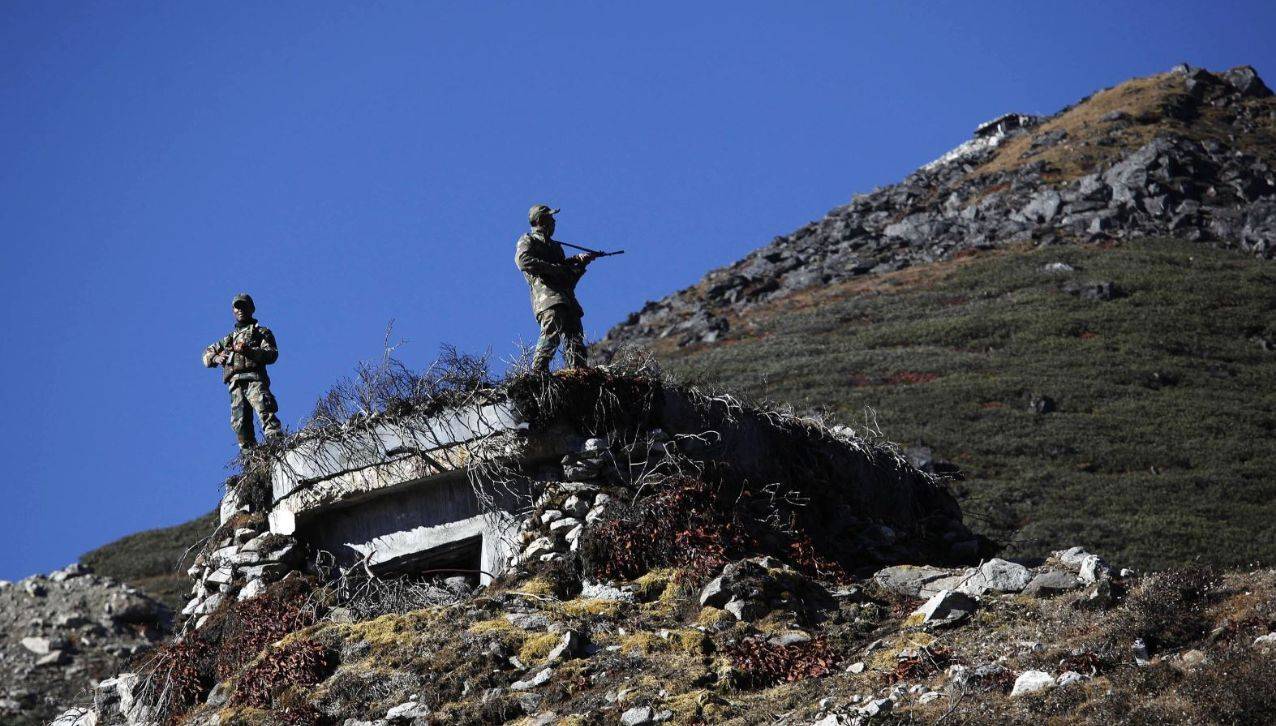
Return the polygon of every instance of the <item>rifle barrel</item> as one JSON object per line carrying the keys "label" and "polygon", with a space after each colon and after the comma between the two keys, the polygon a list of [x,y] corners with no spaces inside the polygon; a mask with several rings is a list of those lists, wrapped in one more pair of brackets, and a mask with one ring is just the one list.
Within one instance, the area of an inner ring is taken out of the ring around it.
{"label": "rifle barrel", "polygon": [[606,252],[567,242],[559,242],[561,245],[599,256],[610,256],[623,254],[624,250],[613,252]]}

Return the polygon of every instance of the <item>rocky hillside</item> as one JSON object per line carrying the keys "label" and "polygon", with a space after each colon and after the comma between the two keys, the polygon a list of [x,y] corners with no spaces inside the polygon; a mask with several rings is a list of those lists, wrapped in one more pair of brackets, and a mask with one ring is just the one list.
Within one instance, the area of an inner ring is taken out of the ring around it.
{"label": "rocky hillside", "polygon": [[1025,242],[1040,244],[1156,236],[1211,241],[1268,258],[1276,249],[1276,98],[1251,67],[1239,67],[1218,75],[1181,65],[1167,74],[1134,80],[1098,93],[1047,118],[1012,114],[979,127],[976,138],[896,184],[861,196],[791,234],[776,239],[728,267],[711,271],[694,286],[647,305],[609,332],[599,344],[604,351],[628,344],[685,346],[716,341],[742,321],[754,305],[839,282]]}
{"label": "rocky hillside", "polygon": [[132,658],[143,653],[168,634],[172,612],[134,588],[95,574],[83,565],[75,564],[49,574],[32,576],[16,583],[0,580],[0,724],[47,724],[59,711],[60,705],[85,697],[99,681],[121,670]]}
{"label": "rocky hillside", "polygon": [[[1104,90],[1049,117],[1008,116],[981,127],[976,138],[892,186],[865,195],[663,300],[649,303],[600,341],[604,353],[633,345],[653,350],[667,369],[687,380],[875,424],[925,466],[960,475],[963,506],[978,530],[1007,542],[1010,555],[1043,556],[1060,541],[1079,541],[1139,567],[1158,568],[1198,559],[1234,567],[1276,558],[1268,447],[1254,446],[1276,430],[1276,401],[1265,382],[1276,370],[1272,257],[1276,232],[1276,100],[1251,68],[1217,73],[1182,67]],[[1237,525],[1219,530],[1220,517]]]}

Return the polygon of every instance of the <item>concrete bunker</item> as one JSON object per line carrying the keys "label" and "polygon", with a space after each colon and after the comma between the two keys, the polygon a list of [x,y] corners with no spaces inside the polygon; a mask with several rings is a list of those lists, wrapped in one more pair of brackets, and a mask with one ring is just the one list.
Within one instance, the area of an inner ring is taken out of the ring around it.
{"label": "concrete bunker", "polygon": [[[894,447],[795,416],[749,408],[726,396],[713,397],[654,379],[618,376],[599,369],[506,384],[460,405],[407,415],[371,417],[340,430],[298,435],[271,459],[270,532],[293,536],[340,567],[362,566],[378,576],[473,570],[482,584],[529,559],[529,522],[539,522],[547,489],[579,486],[607,488],[619,499],[637,498],[644,492],[643,473],[651,467],[653,446],[678,448],[679,455],[729,472],[739,479],[803,490],[809,527],[825,538],[829,557],[842,563],[873,564],[968,557],[979,548],[977,539],[962,525],[960,507],[938,481],[913,467]],[[586,472],[576,464],[585,451],[605,465]],[[564,542],[556,550],[543,550],[542,559],[567,554]],[[590,526],[582,511],[579,526]]]}

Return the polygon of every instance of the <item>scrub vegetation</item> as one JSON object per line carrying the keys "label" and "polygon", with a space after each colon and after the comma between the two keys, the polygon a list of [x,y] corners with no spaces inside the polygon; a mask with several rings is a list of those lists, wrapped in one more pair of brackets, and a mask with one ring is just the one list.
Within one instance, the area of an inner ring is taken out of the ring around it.
{"label": "scrub vegetation", "polygon": [[[667,370],[690,383],[716,386],[879,427],[886,437],[907,446],[924,447],[960,468],[962,506],[972,527],[1008,544],[1008,555],[1039,555],[1061,542],[1075,542],[1138,567],[1157,568],[1197,561],[1229,566],[1276,560],[1276,447],[1270,446],[1276,422],[1276,269],[1263,260],[1183,241],[1147,239],[1118,244],[1054,246],[981,255],[878,276],[782,299],[732,324],[732,334],[717,344],[658,353]],[[1093,299],[1067,290],[1104,281],[1114,284],[1112,299]],[[1071,272],[1050,272],[1046,266],[1059,261],[1072,266]]]}

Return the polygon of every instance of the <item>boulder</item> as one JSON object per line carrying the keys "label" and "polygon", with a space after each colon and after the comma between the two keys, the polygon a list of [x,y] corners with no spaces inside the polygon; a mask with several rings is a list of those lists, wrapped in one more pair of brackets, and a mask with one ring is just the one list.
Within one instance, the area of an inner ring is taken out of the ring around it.
{"label": "boulder", "polygon": [[1036,575],[1023,590],[1023,594],[1035,597],[1048,597],[1072,590],[1080,586],[1080,582],[1077,577],[1065,571],[1051,569]]}
{"label": "boulder", "polygon": [[976,602],[966,594],[953,591],[944,590],[936,594],[911,615],[906,624],[945,625],[957,623],[972,614],[977,608]]}
{"label": "boulder", "polygon": [[971,574],[965,577],[963,582],[955,589],[964,594],[979,596],[988,592],[1005,593],[1020,592],[1033,580],[1033,574],[1024,566],[1003,559],[995,558],[984,563]]}
{"label": "boulder", "polygon": [[65,642],[60,639],[53,639],[45,637],[24,637],[20,642],[23,648],[36,655],[42,656],[65,647]]}
{"label": "boulder", "polygon": [[1272,95],[1271,89],[1266,86],[1253,67],[1247,65],[1233,68],[1226,71],[1222,74],[1222,78],[1243,97],[1264,98]]}
{"label": "boulder", "polygon": [[924,597],[948,588],[935,585],[941,581],[946,581],[954,577],[953,571],[928,566],[900,565],[882,569],[873,575],[874,581],[886,590],[910,597]]}
{"label": "boulder", "polygon": [[1016,680],[1011,692],[1011,697],[1017,697],[1053,688],[1056,684],[1055,678],[1046,672],[1038,670],[1027,670],[1020,674]]}
{"label": "boulder", "polygon": [[1111,576],[1111,567],[1106,563],[1097,555],[1089,555],[1082,560],[1079,570],[1079,578],[1083,584],[1091,584],[1096,582],[1101,579],[1105,579]]}
{"label": "boulder", "polygon": [[722,576],[718,576],[708,582],[702,589],[699,595],[699,601],[702,606],[709,606],[719,608],[724,607],[731,598],[731,592],[725,587]]}

